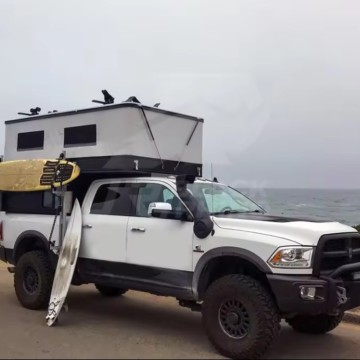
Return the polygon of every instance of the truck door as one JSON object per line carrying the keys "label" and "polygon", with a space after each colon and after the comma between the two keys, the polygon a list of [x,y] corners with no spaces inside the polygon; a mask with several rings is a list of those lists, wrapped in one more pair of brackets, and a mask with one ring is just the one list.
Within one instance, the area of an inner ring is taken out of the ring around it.
{"label": "truck door", "polygon": [[83,212],[83,236],[80,250],[79,257],[108,262],[124,262],[126,257],[126,246],[127,226],[129,215],[133,205],[132,196],[132,188],[131,183],[116,182],[102,183],[95,185],[85,200],[85,204]]}
{"label": "truck door", "polygon": [[193,236],[193,222],[175,219],[157,218],[148,215],[148,210],[150,202],[166,202],[172,205],[172,209],[188,211],[172,189],[164,184],[143,180],[138,180],[138,189],[134,215],[130,216],[128,224],[127,247],[127,263],[141,265],[147,267],[192,271]]}

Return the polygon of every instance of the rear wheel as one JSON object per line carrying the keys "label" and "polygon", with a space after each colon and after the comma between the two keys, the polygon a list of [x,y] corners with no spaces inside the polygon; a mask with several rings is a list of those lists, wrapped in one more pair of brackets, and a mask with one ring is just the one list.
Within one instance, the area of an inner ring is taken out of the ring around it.
{"label": "rear wheel", "polygon": [[239,359],[258,358],[262,356],[271,346],[280,329],[280,317],[276,307],[272,298],[265,288],[257,281],[250,277],[242,275],[228,275],[217,280],[210,286],[205,295],[203,307],[203,322],[209,339],[219,353],[227,357]]}
{"label": "rear wheel", "polygon": [[98,284],[95,284],[96,289],[104,296],[109,297],[115,297],[120,296],[126,293],[127,291],[127,289],[118,288],[114,287],[106,286]]}
{"label": "rear wheel", "polygon": [[21,256],[16,265],[14,277],[14,285],[16,296],[23,307],[34,310],[43,309],[47,308],[51,293],[54,273],[49,259],[43,251],[30,251]]}
{"label": "rear wheel", "polygon": [[294,330],[302,333],[315,334],[323,334],[331,331],[335,329],[341,322],[345,313],[341,312],[340,314],[336,315],[332,315],[322,314],[314,316],[304,315],[300,315],[290,319],[286,320],[289,325],[293,327]]}

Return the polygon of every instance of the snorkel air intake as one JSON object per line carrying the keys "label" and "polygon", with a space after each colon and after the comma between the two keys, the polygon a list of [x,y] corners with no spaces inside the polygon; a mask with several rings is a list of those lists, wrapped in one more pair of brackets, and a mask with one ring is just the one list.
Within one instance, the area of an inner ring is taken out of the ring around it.
{"label": "snorkel air intake", "polygon": [[210,218],[209,214],[202,204],[187,190],[187,184],[195,182],[195,176],[191,175],[180,175],[176,177],[176,183],[177,191],[180,197],[184,202],[194,216],[194,225],[193,229],[194,233],[197,237],[202,239],[207,237],[213,230],[214,225]]}

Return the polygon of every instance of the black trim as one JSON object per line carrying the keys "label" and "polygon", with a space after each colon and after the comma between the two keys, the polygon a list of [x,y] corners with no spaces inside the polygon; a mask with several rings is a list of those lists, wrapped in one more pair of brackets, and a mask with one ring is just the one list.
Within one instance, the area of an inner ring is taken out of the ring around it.
{"label": "black trim", "polygon": [[187,162],[182,162],[178,165],[177,161],[138,156],[130,155],[119,155],[115,156],[86,157],[82,158],[68,158],[67,161],[76,162],[80,168],[82,173],[91,173],[122,172],[120,171],[128,172],[133,171],[135,174],[138,170],[139,173],[150,172],[155,173],[179,175],[180,174],[188,174],[201,177],[202,175],[202,164],[191,163]]}
{"label": "black trim", "polygon": [[246,220],[264,221],[273,222],[283,223],[301,221],[317,223],[322,223],[329,222],[329,220],[323,220],[308,218],[287,217],[285,216],[273,215],[266,213],[267,214],[257,213],[230,213],[228,214],[218,214],[214,215],[214,217],[223,218],[230,218]]}
{"label": "black trim", "polygon": [[[267,276],[270,286],[275,297],[281,314],[302,315],[335,314],[340,310],[345,311],[356,307],[360,305],[360,281],[337,281],[327,278],[317,278],[309,276],[279,275],[269,274]],[[305,300],[300,297],[300,285],[305,285],[317,287],[316,300]],[[337,295],[337,286],[345,287],[346,289],[348,300],[345,304],[340,304]]]}
{"label": "black trim", "polygon": [[205,268],[208,263],[213,259],[225,256],[233,256],[238,258],[249,262],[256,266],[258,270],[264,273],[271,273],[271,270],[267,264],[257,255],[245,249],[234,247],[220,247],[211,250],[205,253],[199,260],[195,268],[192,286],[194,292],[196,292],[196,297],[198,297],[198,292],[200,284],[200,279],[202,272]]}
{"label": "black trim", "polygon": [[[360,234],[357,232],[351,232],[349,233],[344,233],[328,234],[321,236],[316,247],[314,259],[313,274],[315,276],[320,276],[323,272],[323,274],[330,273],[338,268],[337,266],[329,271],[324,271],[322,268],[324,258],[325,259],[333,254],[336,255],[342,251],[325,251],[325,247],[327,243],[334,241],[338,241],[343,242],[343,248],[348,247],[352,248],[351,245],[352,240],[356,240],[360,243]],[[342,260],[342,266],[354,262],[358,262],[346,255],[342,257],[340,253],[340,257]],[[338,256],[333,256],[334,259]],[[354,252],[355,248],[351,251]]]}
{"label": "black trim", "polygon": [[359,263],[347,264],[340,267],[335,270],[331,273],[330,273],[329,277],[334,279],[340,277],[358,272],[360,272],[360,261]]}
{"label": "black trim", "polygon": [[186,205],[188,207],[194,218],[194,224],[193,229],[194,233],[198,238],[203,239],[210,235],[211,233],[214,234],[213,229],[214,225],[210,217],[210,215],[201,202],[192,195],[187,189],[187,185],[195,181],[195,175],[182,175],[176,177],[176,185],[178,194],[181,199]]}
{"label": "black trim", "polygon": [[70,115],[86,113],[99,111],[103,111],[120,108],[127,107],[131,107],[145,110],[158,113],[175,116],[182,118],[199,122],[203,122],[205,121],[201,118],[170,111],[152,107],[130,102],[128,103],[123,103],[110,105],[106,105],[102,107],[95,107],[83,109],[69,111],[59,112],[47,114],[34,116],[30,116],[25,118],[9,120],[5,121],[5,124],[17,123],[22,122],[37,120],[48,118],[53,118],[61,116],[65,116]]}
{"label": "black trim", "polygon": [[77,264],[77,274],[84,283],[99,283],[105,285],[125,288],[142,291],[164,296],[174,296],[178,298],[191,300],[193,299],[191,286],[193,274],[192,272],[130,264],[83,258],[79,257]]}

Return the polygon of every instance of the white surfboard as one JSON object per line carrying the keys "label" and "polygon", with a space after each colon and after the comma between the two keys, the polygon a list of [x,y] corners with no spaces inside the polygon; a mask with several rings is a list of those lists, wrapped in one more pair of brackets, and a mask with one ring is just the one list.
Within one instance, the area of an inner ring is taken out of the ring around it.
{"label": "white surfboard", "polygon": [[51,295],[49,303],[48,312],[46,318],[48,326],[52,326],[56,321],[65,301],[68,291],[70,287],[75,268],[80,246],[82,226],[82,217],[81,208],[77,199],[76,198],[71,216],[69,220],[61,249],[59,254],[58,261],[53,283]]}

